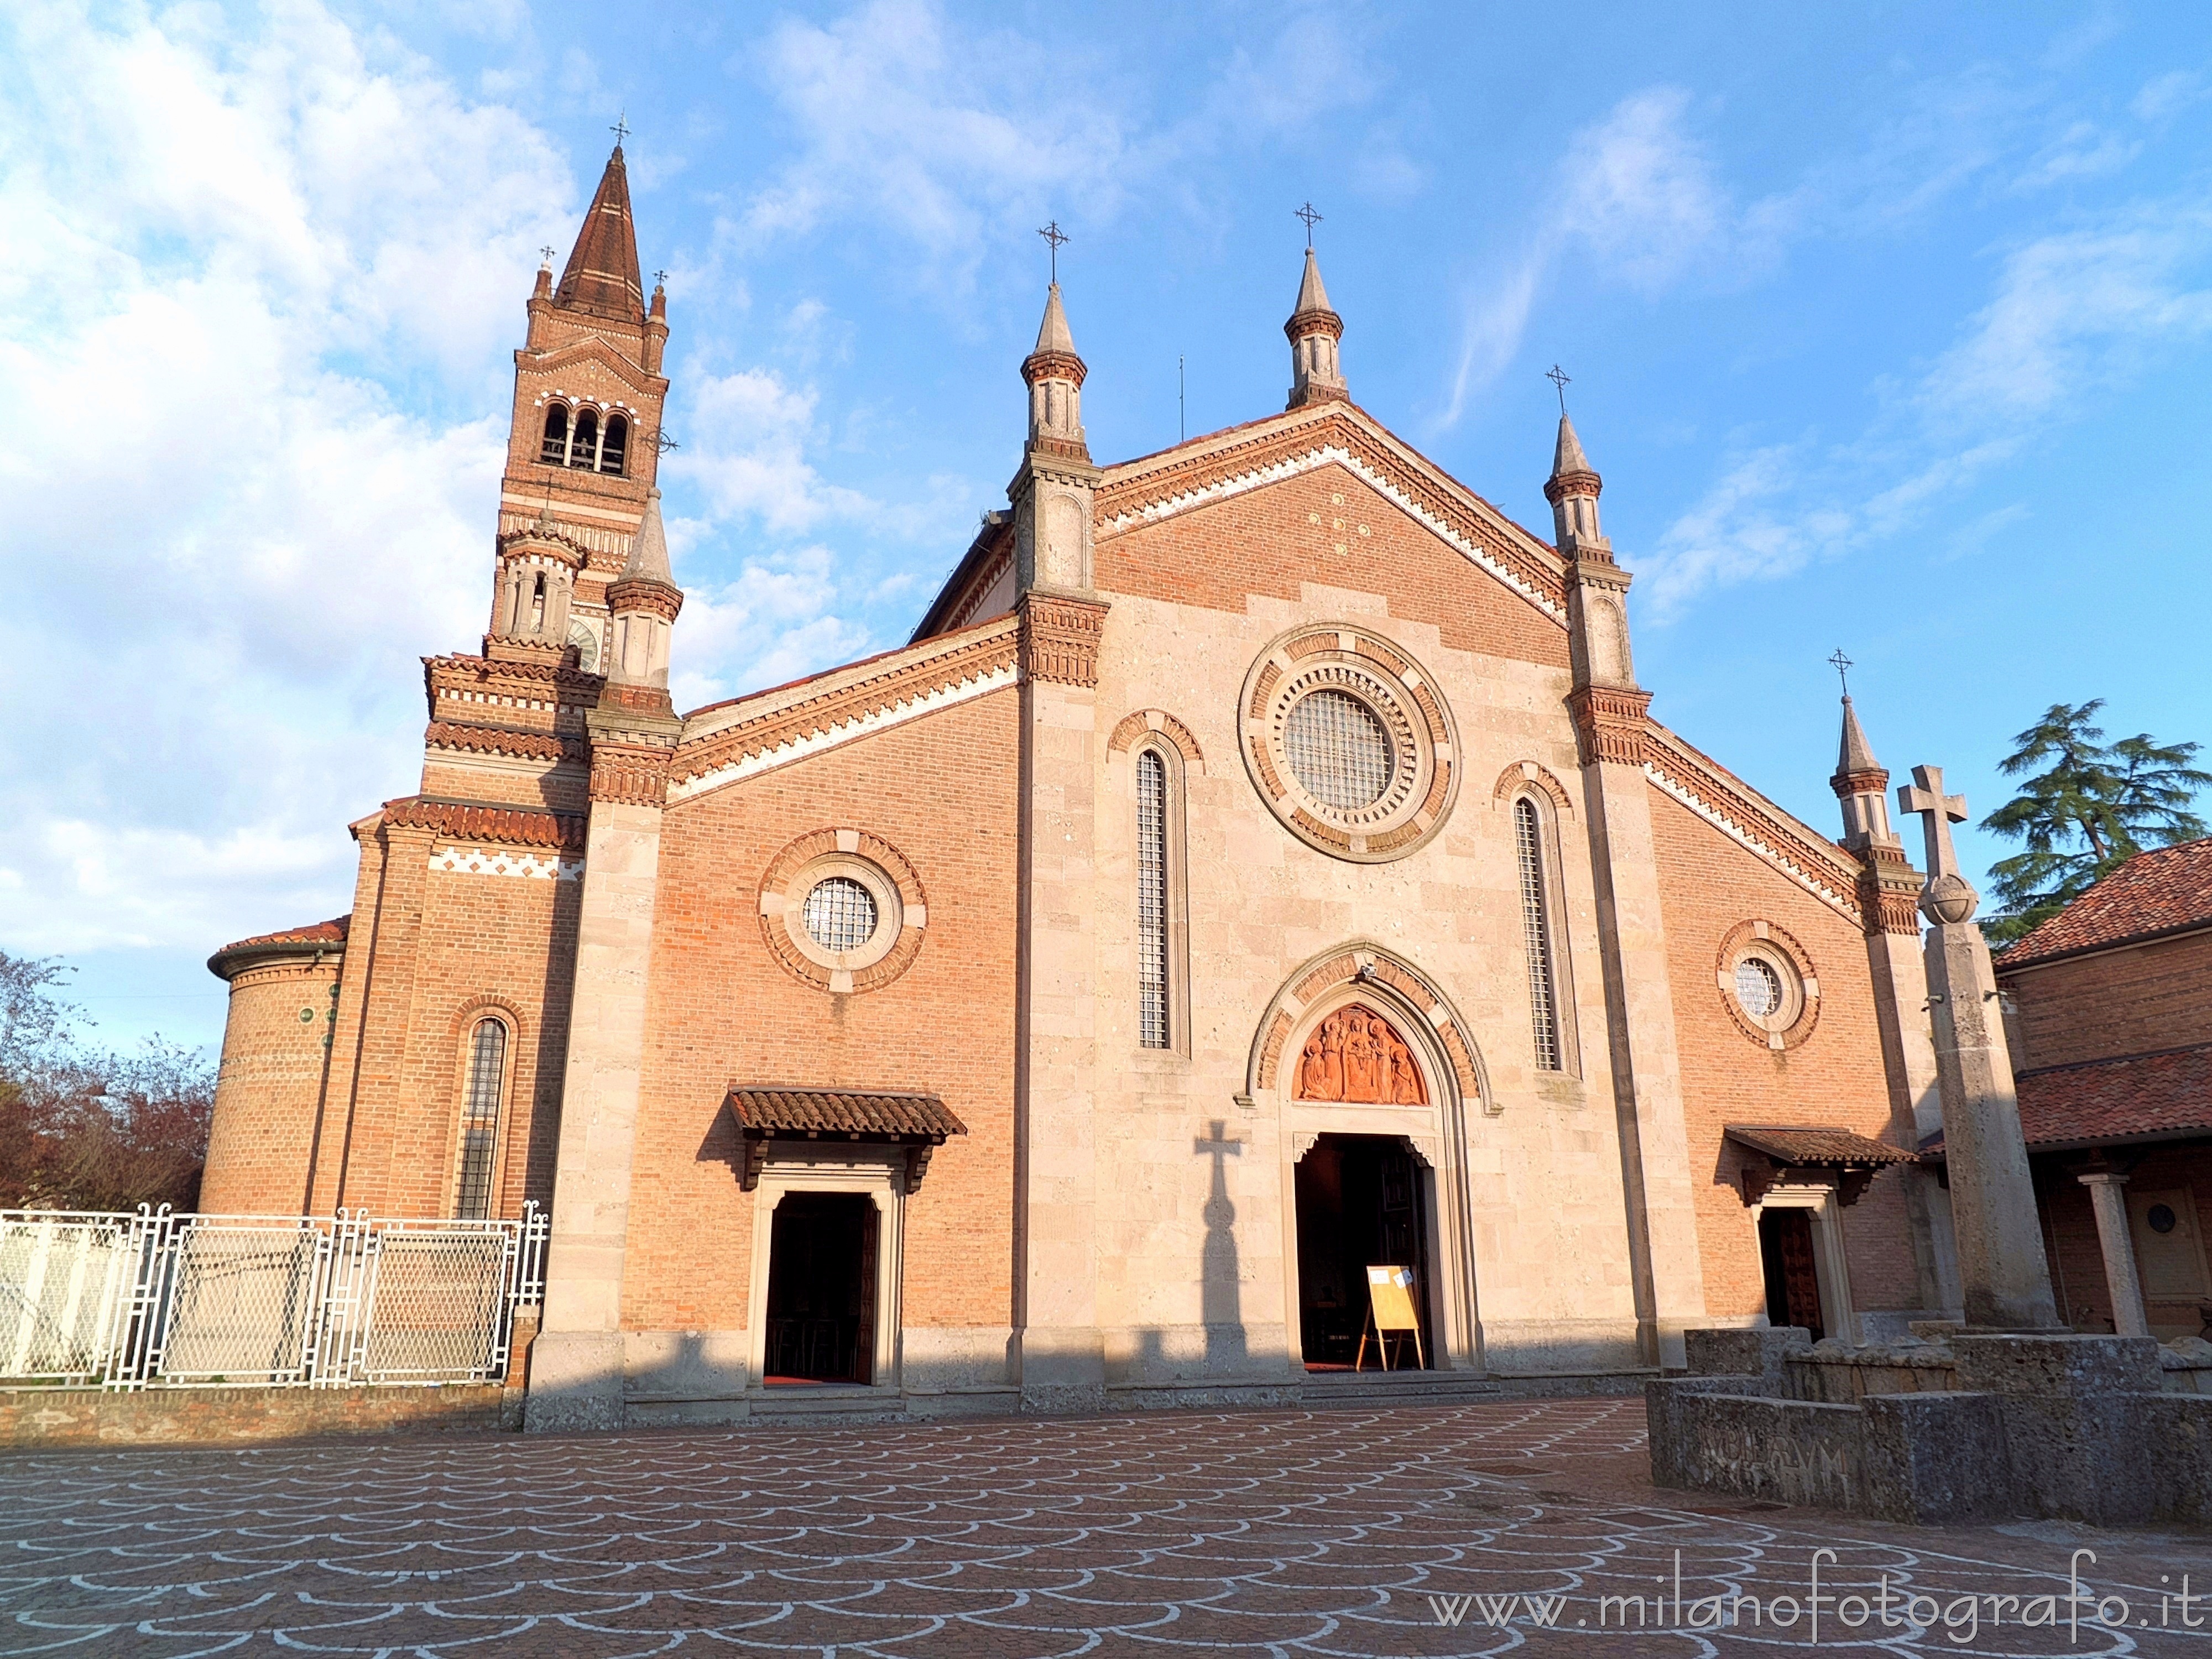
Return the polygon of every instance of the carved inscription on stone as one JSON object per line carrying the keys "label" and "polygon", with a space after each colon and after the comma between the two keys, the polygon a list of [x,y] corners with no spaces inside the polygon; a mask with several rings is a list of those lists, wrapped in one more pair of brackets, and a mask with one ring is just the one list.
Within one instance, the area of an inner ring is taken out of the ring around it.
{"label": "carved inscription on stone", "polygon": [[1310,1035],[1298,1060],[1294,1097],[1299,1100],[1414,1105],[1429,1103],[1424,1078],[1407,1046],[1385,1017],[1357,1002],[1331,1013]]}

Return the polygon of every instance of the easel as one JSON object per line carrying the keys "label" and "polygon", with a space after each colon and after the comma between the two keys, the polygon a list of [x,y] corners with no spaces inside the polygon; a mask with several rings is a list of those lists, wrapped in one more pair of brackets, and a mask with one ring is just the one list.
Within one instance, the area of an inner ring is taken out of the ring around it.
{"label": "easel", "polygon": [[1355,1371],[1364,1369],[1364,1351],[1371,1334],[1386,1372],[1392,1369],[1387,1340],[1394,1335],[1401,1342],[1410,1334],[1415,1346],[1418,1369],[1425,1369],[1419,1320],[1413,1300],[1413,1269],[1404,1266],[1380,1265],[1367,1267],[1370,1306],[1355,1358]]}

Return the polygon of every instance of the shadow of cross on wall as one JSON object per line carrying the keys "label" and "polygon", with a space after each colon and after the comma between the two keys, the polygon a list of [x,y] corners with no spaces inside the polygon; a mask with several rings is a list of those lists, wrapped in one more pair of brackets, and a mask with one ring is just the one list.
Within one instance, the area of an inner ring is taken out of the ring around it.
{"label": "shadow of cross on wall", "polygon": [[1208,1137],[1194,1139],[1194,1152],[1212,1158],[1210,1193],[1202,1214],[1206,1224],[1201,1267],[1202,1316],[1206,1331],[1206,1367],[1209,1374],[1241,1369],[1246,1358],[1246,1337],[1242,1320],[1239,1260],[1234,1232],[1236,1209],[1225,1186],[1226,1158],[1242,1154],[1243,1143],[1225,1137],[1225,1120],[1212,1120]]}

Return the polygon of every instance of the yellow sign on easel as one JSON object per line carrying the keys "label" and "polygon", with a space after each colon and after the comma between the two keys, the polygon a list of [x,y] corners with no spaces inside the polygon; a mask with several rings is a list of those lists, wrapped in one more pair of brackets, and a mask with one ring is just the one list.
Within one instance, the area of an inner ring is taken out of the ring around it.
{"label": "yellow sign on easel", "polygon": [[1415,1348],[1418,1369],[1426,1367],[1419,1334],[1419,1319],[1413,1303],[1414,1272],[1409,1266],[1377,1265],[1366,1267],[1370,1302],[1366,1328],[1363,1329],[1354,1369],[1363,1369],[1365,1346],[1372,1335],[1386,1371],[1391,1368],[1387,1337],[1412,1335]]}

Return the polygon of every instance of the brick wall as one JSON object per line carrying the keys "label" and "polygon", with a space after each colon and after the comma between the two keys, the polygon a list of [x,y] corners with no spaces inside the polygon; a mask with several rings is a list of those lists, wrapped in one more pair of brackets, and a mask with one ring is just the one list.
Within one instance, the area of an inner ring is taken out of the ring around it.
{"label": "brick wall", "polygon": [[1341,466],[1330,465],[1262,489],[1251,490],[1097,542],[1095,577],[1099,589],[1244,614],[1250,595],[1299,601],[1310,584],[1384,596],[1394,618],[1435,626],[1447,647],[1564,668],[1568,661],[1567,635],[1562,629]]}
{"label": "brick wall", "polygon": [[[664,817],[649,1021],[623,1285],[624,1323],[634,1329],[738,1328],[747,1323],[755,1195],[741,1191],[733,1164],[738,1146],[721,1104],[731,1084],[744,1081],[937,1091],[970,1131],[939,1149],[906,1216],[904,1314],[907,1326],[1008,1324],[1011,1315],[1018,699],[1012,690],[992,694],[673,805]],[[775,854],[800,835],[836,826],[863,829],[895,846],[916,871],[928,898],[925,942],[908,971],[886,987],[837,996],[804,982],[772,957],[760,927],[759,883]]]}
{"label": "brick wall", "polygon": [[318,1111],[323,1103],[343,952],[327,952],[319,963],[310,952],[243,969],[233,975],[200,1207],[211,1213],[295,1213],[304,1201]]}
{"label": "brick wall", "polygon": [[[1909,1124],[1894,1124],[1863,933],[1853,923],[1656,788],[1651,795],[1708,1311],[1725,1318],[1755,1314],[1765,1308],[1755,1218],[1741,1200],[1740,1156],[1722,1137],[1728,1121],[1841,1127],[1905,1147],[1912,1144]],[[1790,933],[1812,959],[1821,994],[1817,1028],[1802,1046],[1778,1053],[1747,1037],[1729,1014],[1716,977],[1723,938],[1740,922],[1765,919]],[[1916,1308],[1919,1297],[1899,1177],[1893,1172],[1877,1176],[1860,1201],[1843,1212],[1854,1297],[1862,1309]]]}
{"label": "brick wall", "polygon": [[383,1216],[428,1216],[451,1213],[465,1047],[477,1018],[495,1008],[510,1022],[495,1213],[517,1216],[526,1198],[550,1206],[580,883],[496,875],[429,872],[433,832],[379,825],[364,836],[349,969],[343,987],[313,1208],[367,1207]]}
{"label": "brick wall", "polygon": [[2019,1049],[2012,1057],[2016,1071],[2212,1042],[2212,931],[2051,963],[2007,975],[1999,963],[2000,982],[2012,1000]]}

